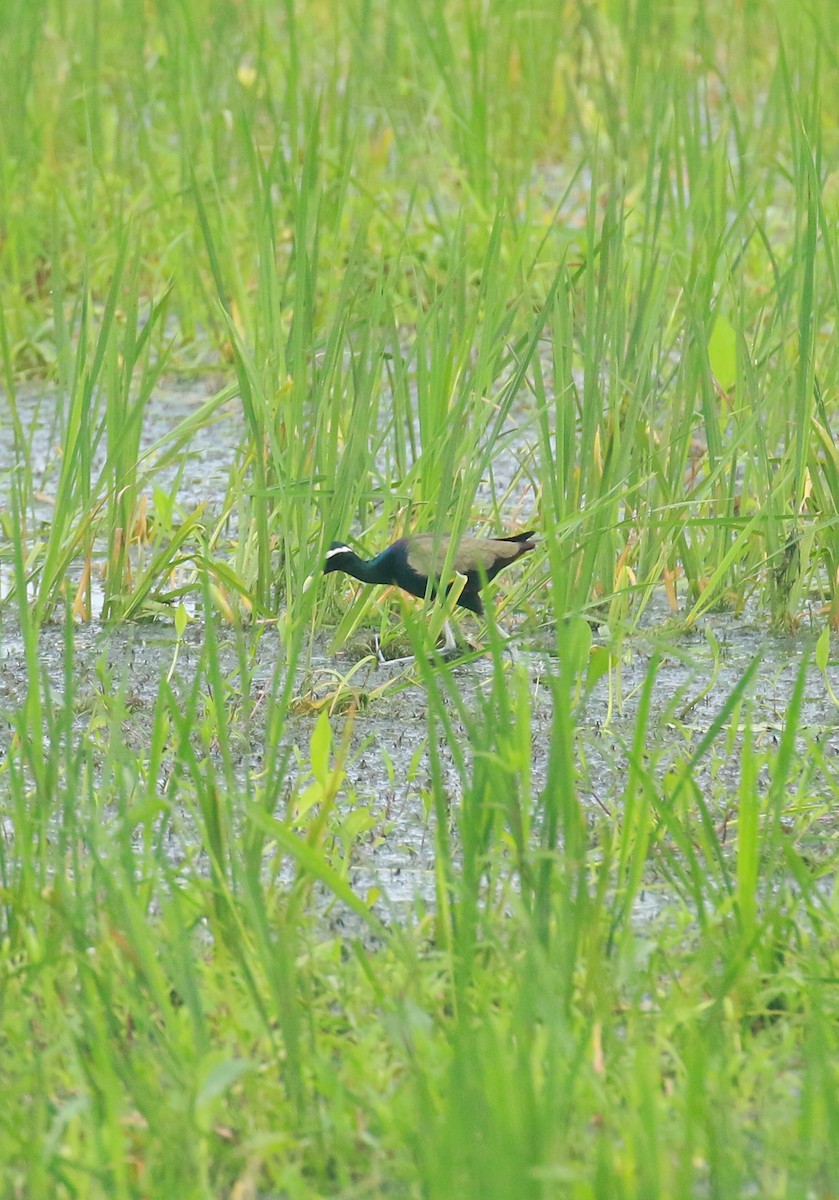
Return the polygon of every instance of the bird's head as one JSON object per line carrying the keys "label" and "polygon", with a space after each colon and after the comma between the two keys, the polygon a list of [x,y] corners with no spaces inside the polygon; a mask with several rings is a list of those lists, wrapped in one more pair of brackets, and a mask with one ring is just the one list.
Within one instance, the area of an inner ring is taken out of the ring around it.
{"label": "bird's head", "polygon": [[357,558],[356,554],[350,547],[343,543],[339,542],[333,542],[326,554],[323,571],[324,574],[339,570],[343,570],[347,564],[351,562]]}

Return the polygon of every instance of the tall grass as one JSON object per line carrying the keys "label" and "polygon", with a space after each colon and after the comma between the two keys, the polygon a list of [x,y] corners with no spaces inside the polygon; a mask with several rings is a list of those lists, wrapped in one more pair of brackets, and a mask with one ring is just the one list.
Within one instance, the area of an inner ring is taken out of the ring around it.
{"label": "tall grass", "polygon": [[[275,25],[220,3],[205,28],[191,15],[126,19],[64,14],[51,39],[34,9],[6,32],[14,55],[34,63],[29,90],[6,81],[8,112],[43,114],[26,153],[8,132],[6,381],[25,369],[55,368],[69,400],[60,512],[38,583],[44,612],[73,553],[89,557],[100,520],[110,543],[106,613],[124,608],[132,489],[129,447],[101,513],[73,427],[91,431],[91,453],[106,432],[95,428],[100,385],[111,425],[123,411],[149,331],[117,351],[116,299],[144,315],[162,296],[177,328],[167,362],[184,366],[200,334],[233,360],[249,432],[245,463],[250,495],[236,547],[236,573],[261,611],[294,594],[317,557],[311,530],[346,536],[350,525],[376,538],[396,525],[424,526],[431,514],[457,530],[474,519],[472,477],[487,478],[503,450],[488,406],[512,406],[511,373],[535,395],[531,414],[515,413],[521,442],[538,451],[541,521],[559,531],[567,514],[589,513],[576,532],[566,609],[610,597],[612,621],[632,610],[627,585],[683,584],[696,618],[715,603],[742,605],[757,583],[776,622],[794,624],[805,596],[817,585],[833,602],[834,580],[820,573],[821,545],[809,536],[811,476],[821,468],[814,388],[829,394],[830,349],[816,333],[829,327],[836,296],[832,219],[819,198],[825,179],[822,112],[834,83],[807,26],[793,32],[785,5],[774,6],[782,35],[766,41],[763,21],[732,18],[726,36],[742,39],[736,69],[718,71],[713,40],[653,5],[629,25],[619,15],[587,10],[576,24],[561,9],[450,10],[363,5],[327,28],[316,5],[305,20],[289,5]],[[90,528],[81,542],[66,538],[67,488],[78,475]],[[55,144],[55,171],[79,173],[85,184],[62,211],[46,187]],[[560,144],[570,180],[588,181],[588,201],[573,210],[555,157]],[[521,356],[541,318],[553,344]],[[101,365],[121,353],[123,379],[101,382]],[[667,38],[672,57],[652,67],[651,48]],[[539,377],[549,365],[563,374],[546,395]],[[139,387],[139,408],[163,363],[158,360]],[[26,211],[10,202],[23,188],[32,195]],[[566,503],[547,481],[559,470]],[[105,191],[101,177],[119,179],[121,190]],[[33,252],[42,206],[45,232]]]}
{"label": "tall grass", "polygon": [[[663,595],[682,627],[720,608],[790,631],[837,622],[835,65],[834,5],[11,3],[0,11],[0,1176],[9,1195],[727,1197],[834,1195],[839,1177],[835,1072],[835,773],[827,705],[806,659],[771,711],[772,670],[758,659],[733,670],[710,628],[711,679],[699,652],[656,630],[656,653],[633,690],[622,681],[647,643],[631,637]],[[540,529],[540,546],[494,588],[479,653],[445,663],[433,648],[446,606],[421,606],[319,571],[335,537],[372,552],[405,531]],[[179,488],[198,435],[234,400],[242,413],[225,494],[187,501]],[[377,848],[433,844],[433,878],[398,915],[382,880],[359,882]],[[417,659],[402,674],[338,662],[327,684],[316,673],[326,647],[343,650],[360,627],[387,639],[404,627]],[[195,379],[194,404],[160,423],[152,402],[165,375]],[[669,656],[697,657],[699,680],[669,688]],[[515,640],[540,656],[511,663],[503,627],[516,612]],[[831,686],[830,642],[819,640],[817,664]]]}

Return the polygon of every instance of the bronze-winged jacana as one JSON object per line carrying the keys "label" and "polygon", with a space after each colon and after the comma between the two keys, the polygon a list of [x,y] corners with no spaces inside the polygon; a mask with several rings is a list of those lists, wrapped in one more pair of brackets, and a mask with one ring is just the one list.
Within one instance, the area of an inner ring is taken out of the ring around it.
{"label": "bronze-winged jacana", "polygon": [[[431,582],[431,595],[437,592],[450,545],[450,535],[422,534],[399,539],[372,559],[364,560],[344,543],[333,543],[327,553],[323,573],[340,570],[362,582],[396,586],[417,597],[424,598]],[[465,582],[457,598],[456,604],[483,617],[484,609],[479,592],[485,582],[492,580],[501,570],[536,547],[532,539],[535,530],[499,538],[463,537],[458,543],[451,560],[451,572],[465,577]],[[454,649],[454,638],[446,622],[446,651]],[[454,584],[446,586],[447,593]]]}

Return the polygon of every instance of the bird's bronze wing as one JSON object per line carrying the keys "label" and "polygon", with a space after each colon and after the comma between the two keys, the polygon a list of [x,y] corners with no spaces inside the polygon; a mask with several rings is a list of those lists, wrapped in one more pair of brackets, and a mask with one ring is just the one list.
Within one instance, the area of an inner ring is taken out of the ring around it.
{"label": "bird's bronze wing", "polygon": [[[453,571],[464,574],[482,570],[489,572],[494,565],[502,566],[520,556],[522,552],[522,542],[466,536],[460,540],[454,554],[452,563]],[[449,535],[432,535],[420,534],[409,539],[408,560],[411,567],[420,574],[437,578],[445,563],[450,541]]]}
{"label": "bird's bronze wing", "polygon": [[432,535],[420,534],[409,538],[407,555],[409,566],[419,574],[428,577],[437,578],[445,563],[450,541],[449,535]]}

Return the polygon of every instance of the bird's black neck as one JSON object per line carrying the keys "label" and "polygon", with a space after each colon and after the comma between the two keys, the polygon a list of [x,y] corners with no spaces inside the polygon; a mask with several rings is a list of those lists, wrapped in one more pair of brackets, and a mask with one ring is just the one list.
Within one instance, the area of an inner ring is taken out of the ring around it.
{"label": "bird's black neck", "polygon": [[341,567],[344,572],[362,582],[370,584],[389,584],[394,582],[392,566],[387,559],[387,550],[369,560],[364,560],[356,556]]}

